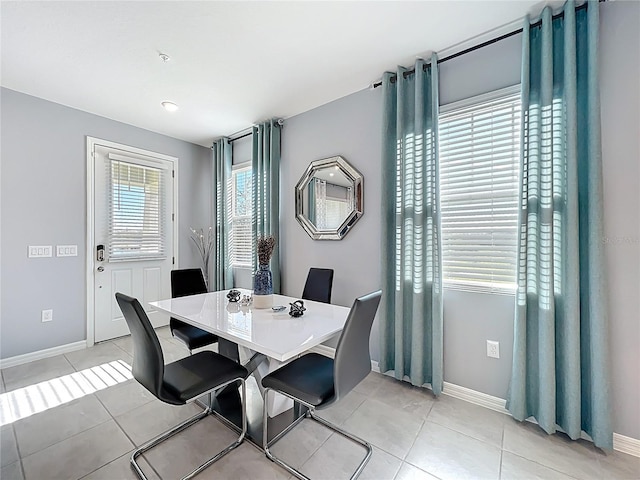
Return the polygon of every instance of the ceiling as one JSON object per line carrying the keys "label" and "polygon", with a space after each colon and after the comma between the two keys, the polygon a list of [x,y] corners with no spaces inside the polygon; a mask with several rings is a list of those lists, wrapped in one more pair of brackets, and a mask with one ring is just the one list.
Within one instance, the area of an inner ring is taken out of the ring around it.
{"label": "ceiling", "polygon": [[[229,135],[270,117],[287,118],[365,88],[381,77],[383,71],[414,63],[415,58],[448,48],[516,21],[538,6],[540,0],[500,1],[279,2],[207,1],[53,1],[1,1],[1,83],[4,87],[207,147],[217,137]],[[170,114],[161,107],[163,100],[179,104],[179,110]],[[171,56],[167,63],[160,59],[159,52]]]}

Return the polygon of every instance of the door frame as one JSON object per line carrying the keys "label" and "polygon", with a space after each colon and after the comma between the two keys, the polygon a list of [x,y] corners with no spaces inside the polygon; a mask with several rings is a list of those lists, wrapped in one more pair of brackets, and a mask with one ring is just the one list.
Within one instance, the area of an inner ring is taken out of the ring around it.
{"label": "door frame", "polygon": [[99,145],[124,151],[133,154],[149,156],[170,162],[174,173],[172,177],[173,187],[173,256],[175,260],[173,268],[178,268],[179,261],[178,256],[178,225],[179,221],[178,196],[178,174],[179,158],[160,153],[110,141],[100,139],[95,137],[86,136],[87,179],[86,244],[86,316],[87,322],[86,327],[86,344],[88,348],[95,344],[95,277],[94,273],[95,265],[94,239],[95,205],[94,196],[95,174],[94,147]]}

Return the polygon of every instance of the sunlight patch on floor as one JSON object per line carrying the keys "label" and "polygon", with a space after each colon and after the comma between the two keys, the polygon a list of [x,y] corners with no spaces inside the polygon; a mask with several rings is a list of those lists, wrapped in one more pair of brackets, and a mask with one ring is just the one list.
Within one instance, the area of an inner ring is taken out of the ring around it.
{"label": "sunlight patch on floor", "polygon": [[121,360],[117,360],[49,380],[0,394],[0,426],[9,424],[16,421],[58,406],[71,401],[132,379],[131,366]]}

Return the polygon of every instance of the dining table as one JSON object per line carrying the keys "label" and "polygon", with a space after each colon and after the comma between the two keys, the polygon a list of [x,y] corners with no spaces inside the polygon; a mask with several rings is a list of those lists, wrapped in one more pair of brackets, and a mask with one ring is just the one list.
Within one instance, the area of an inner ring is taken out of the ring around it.
{"label": "dining table", "polygon": [[[150,307],[218,336],[218,352],[242,363],[255,378],[260,395],[248,395],[247,404],[248,438],[258,445],[262,445],[262,411],[264,399],[264,389],[261,381],[266,375],[299,356],[340,334],[351,309],[343,306],[304,300],[303,316],[295,317],[289,315],[290,305],[300,299],[282,295],[273,294],[273,308],[260,309],[228,299],[229,290],[219,291],[149,302]],[[267,404],[270,438],[274,438],[283,433],[303,418],[306,409],[293,405],[292,401],[279,394],[271,393],[266,400]],[[238,428],[241,422],[240,397],[237,389],[226,389],[226,394],[217,395],[213,403],[215,411],[228,422]],[[251,297],[251,290],[238,289],[241,297]]]}

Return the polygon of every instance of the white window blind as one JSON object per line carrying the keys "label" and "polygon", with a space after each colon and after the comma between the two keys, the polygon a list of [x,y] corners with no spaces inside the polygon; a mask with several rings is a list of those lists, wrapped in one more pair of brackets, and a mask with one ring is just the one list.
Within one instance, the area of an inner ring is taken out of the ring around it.
{"label": "white window blind", "polygon": [[166,210],[165,189],[167,170],[120,160],[120,156],[109,154],[110,160],[107,164],[108,172],[108,245],[109,261],[156,259],[166,259],[166,235],[165,214]]}
{"label": "white window blind", "polygon": [[456,106],[441,113],[439,121],[440,182],[443,262],[443,277],[445,286],[463,290],[491,292],[513,292],[516,280],[516,264],[521,110],[519,89],[512,89],[466,102],[464,106]]}
{"label": "white window blind", "polygon": [[252,236],[252,204],[253,200],[252,179],[252,175],[251,166],[234,169],[232,173],[232,185],[228,190],[230,198],[228,198],[228,205],[230,210],[231,226],[231,231],[229,237],[229,254],[231,266],[239,266],[250,267],[252,264],[253,253]]}

